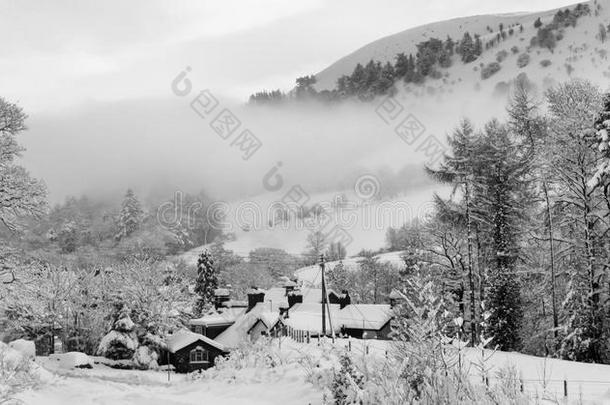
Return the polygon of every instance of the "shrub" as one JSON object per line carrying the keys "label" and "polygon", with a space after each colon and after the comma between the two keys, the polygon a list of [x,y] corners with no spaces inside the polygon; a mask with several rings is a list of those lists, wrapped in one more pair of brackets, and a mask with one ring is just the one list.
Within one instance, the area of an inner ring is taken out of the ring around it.
{"label": "shrub", "polygon": [[505,60],[508,56],[508,52],[506,50],[502,50],[496,54],[496,60],[499,64],[500,63]]}
{"label": "shrub", "polygon": [[523,53],[518,57],[517,64],[519,68],[523,68],[527,66],[529,64],[530,60],[530,55],[526,53]]}
{"label": "shrub", "polygon": [[514,54],[520,53],[519,52],[520,50],[518,46],[514,46],[511,48],[511,52]]}
{"label": "shrub", "polygon": [[33,366],[33,362],[26,358],[19,352],[9,347],[0,341],[0,404],[8,403],[20,403],[16,401],[12,402],[15,394],[37,385],[40,383],[40,377]]}
{"label": "shrub", "polygon": [[549,60],[547,59],[540,61],[540,65],[545,68],[551,65],[553,63]]}
{"label": "shrub", "polygon": [[487,65],[481,70],[481,76],[484,80],[490,77],[496,73],[501,69],[501,65],[497,62],[492,62]]}

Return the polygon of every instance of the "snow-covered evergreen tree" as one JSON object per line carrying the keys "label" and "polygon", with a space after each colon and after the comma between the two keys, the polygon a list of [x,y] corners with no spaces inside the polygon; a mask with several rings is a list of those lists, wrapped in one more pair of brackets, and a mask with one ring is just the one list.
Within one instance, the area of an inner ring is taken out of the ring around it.
{"label": "snow-covered evergreen tree", "polygon": [[140,203],[132,189],[128,189],[124,198],[118,220],[118,232],[115,239],[119,240],[129,236],[139,229],[143,219],[144,213]]}
{"label": "snow-covered evergreen tree", "polygon": [[480,159],[488,169],[482,172],[478,187],[479,206],[477,214],[482,220],[491,255],[489,262],[489,290],[486,295],[491,315],[488,320],[488,332],[494,339],[494,343],[504,350],[514,350],[520,348],[520,329],[523,312],[519,280],[517,276],[517,264],[521,253],[519,241],[520,232],[526,219],[530,198],[529,182],[527,176],[530,169],[531,155],[526,144],[522,144],[508,128],[496,121],[492,121],[486,125],[480,140]]}
{"label": "snow-covered evergreen tree", "polygon": [[123,306],[120,310],[116,319],[113,325],[113,329],[101,339],[98,349],[98,355],[100,355],[115,360],[132,359],[139,345],[135,330],[135,325],[131,319],[127,307]]}
{"label": "snow-covered evergreen tree", "polygon": [[197,277],[195,289],[195,293],[198,295],[194,310],[195,314],[200,315],[204,313],[212,307],[214,303],[214,290],[218,288],[218,277],[212,256],[207,250],[200,254],[197,265]]}
{"label": "snow-covered evergreen tree", "polygon": [[356,400],[359,396],[357,391],[362,390],[364,377],[356,368],[348,354],[344,354],[339,358],[340,366],[339,370],[334,371],[334,376],[331,389],[335,405],[347,405],[360,403]]}
{"label": "snow-covered evergreen tree", "polygon": [[[468,296],[470,316],[469,323],[471,342],[476,343],[478,336],[477,327],[478,323],[476,309],[476,284],[474,252],[475,230],[475,221],[473,214],[476,186],[478,179],[478,173],[482,170],[478,148],[478,141],[474,133],[474,129],[470,121],[464,120],[448,139],[448,143],[451,149],[451,154],[445,156],[444,160],[438,169],[427,168],[427,172],[438,181],[453,186],[453,195],[457,193],[461,194],[461,199],[458,199],[458,204],[450,204],[437,197],[438,206],[451,207],[455,210],[454,219],[462,216],[462,221],[457,221],[455,225],[463,227],[466,235],[466,256],[461,263],[464,267],[468,281]],[[465,39],[470,37],[465,35]]]}

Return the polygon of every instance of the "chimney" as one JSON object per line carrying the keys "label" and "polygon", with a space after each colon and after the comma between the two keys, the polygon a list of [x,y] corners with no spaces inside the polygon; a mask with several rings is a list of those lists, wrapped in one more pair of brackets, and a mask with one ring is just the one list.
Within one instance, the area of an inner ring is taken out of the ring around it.
{"label": "chimney", "polygon": [[393,308],[401,301],[402,297],[400,293],[395,289],[394,288],[391,292],[389,297],[390,303],[391,308]]}
{"label": "chimney", "polygon": [[303,296],[300,290],[295,290],[293,291],[292,291],[287,294],[288,304],[289,308],[292,308],[295,304],[304,302],[303,301]]}
{"label": "chimney", "polygon": [[227,288],[218,288],[214,290],[215,304],[215,309],[219,310],[219,308],[224,305],[222,304],[229,301],[230,299],[230,290]]}
{"label": "chimney", "polygon": [[285,290],[285,294],[287,295],[291,292],[295,290],[297,284],[296,282],[291,280],[288,277],[285,276],[281,277],[281,285]]}
{"label": "chimney", "polygon": [[261,290],[256,287],[251,287],[251,288],[247,293],[248,299],[248,303],[247,312],[251,311],[257,303],[261,303],[264,302],[265,291]]}
{"label": "chimney", "polygon": [[351,298],[348,291],[346,290],[342,290],[342,294],[341,294],[339,302],[340,306],[340,309],[342,309],[351,304]]}

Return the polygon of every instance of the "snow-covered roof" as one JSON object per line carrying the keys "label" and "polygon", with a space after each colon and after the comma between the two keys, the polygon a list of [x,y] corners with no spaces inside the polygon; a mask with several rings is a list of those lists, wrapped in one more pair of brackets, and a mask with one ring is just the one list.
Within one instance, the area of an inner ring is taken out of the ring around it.
{"label": "snow-covered roof", "polygon": [[275,315],[279,316],[280,306],[275,302],[265,302],[261,303],[258,303],[248,312],[243,315],[238,317],[232,325],[214,339],[226,347],[232,348],[236,347],[247,339],[247,333],[259,319],[271,320]]}
{"label": "snow-covered roof", "polygon": [[218,288],[214,290],[214,295],[217,296],[228,296],[230,295],[230,291],[228,289],[224,288]]}
{"label": "snow-covered roof", "polygon": [[370,304],[354,304],[344,307],[333,321],[347,328],[354,329],[358,329],[379,330],[392,318],[392,311],[390,305]]}
{"label": "snow-covered roof", "polygon": [[390,294],[389,297],[391,299],[402,299],[403,297],[403,296],[398,290],[394,289],[393,289]]}
{"label": "snow-covered roof", "polygon": [[267,290],[265,294],[264,301],[267,302],[271,302],[275,305],[276,304],[283,308],[288,307],[288,301],[286,295],[286,289],[282,287],[274,287]]}
{"label": "snow-covered roof", "polygon": [[174,353],[193,343],[198,341],[202,341],[222,351],[227,352],[226,348],[220,343],[203,335],[192,332],[186,329],[182,329],[177,331],[171,335],[167,337],[166,341],[168,350],[172,353]]}
{"label": "snow-covered roof", "polygon": [[[284,320],[284,324],[296,330],[308,331],[313,334],[319,334],[322,330],[322,320],[321,305],[312,303],[300,303],[294,305],[289,311],[289,315],[287,319]],[[326,330],[331,331],[331,322],[334,331],[338,332],[342,326],[336,322],[337,317],[340,311],[340,306],[337,304],[330,304],[330,320],[327,312],[326,321]]]}
{"label": "snow-covered roof", "polygon": [[279,314],[280,313],[267,311],[262,313],[258,316],[258,320],[259,320],[268,328],[272,328],[276,325],[280,318]]}
{"label": "snow-covered roof", "polygon": [[280,285],[283,287],[296,287],[298,284],[295,282],[291,280],[286,276],[282,276],[281,278],[280,276]]}
{"label": "snow-covered roof", "polygon": [[240,307],[230,307],[232,308],[227,308],[222,311],[223,312],[206,315],[200,318],[192,319],[189,321],[189,325],[206,326],[225,325],[234,323],[236,318],[242,315],[246,310],[246,308]]}
{"label": "snow-covered roof", "polygon": [[231,308],[247,307],[248,305],[249,304],[245,301],[241,300],[235,300],[231,299],[222,303],[221,304],[222,307]]}

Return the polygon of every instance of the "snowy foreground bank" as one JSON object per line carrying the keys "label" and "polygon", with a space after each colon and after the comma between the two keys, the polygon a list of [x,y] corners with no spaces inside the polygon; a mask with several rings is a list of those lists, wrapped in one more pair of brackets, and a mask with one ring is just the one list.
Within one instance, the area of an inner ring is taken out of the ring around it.
{"label": "snowy foreground bank", "polygon": [[[99,358],[94,358],[93,368],[75,368],[67,361],[44,357],[36,358],[34,367],[40,378],[38,385],[14,396],[20,403],[49,405],[70,403],[81,404],[189,404],[204,403],[231,404],[324,404],[324,392],[315,381],[321,370],[327,369],[336,364],[336,358],[329,354],[348,350],[355,359],[374,361],[383,359],[389,347],[389,342],[338,339],[333,347],[331,343],[319,345],[314,341],[307,345],[286,339],[270,342],[272,355],[267,355],[268,348],[261,348],[258,357],[238,359],[238,367],[218,367],[201,374],[191,375],[169,374],[164,370],[151,371],[121,370],[102,365]],[[541,358],[514,353],[497,352],[463,349],[463,364],[475,380],[481,381],[480,375],[481,363],[488,370],[489,385],[494,385],[497,370],[513,365],[522,381],[524,391],[531,399],[531,403],[566,403],[564,392],[567,381],[568,403],[583,403],[610,404],[610,366],[588,364]]]}

